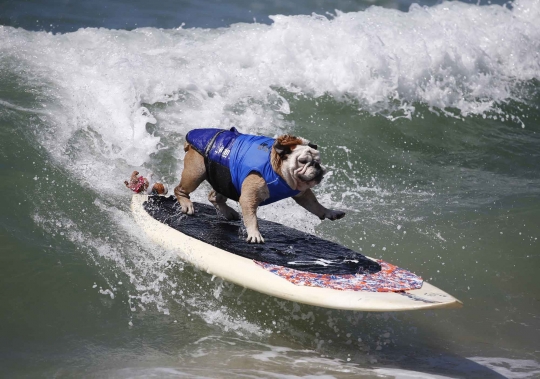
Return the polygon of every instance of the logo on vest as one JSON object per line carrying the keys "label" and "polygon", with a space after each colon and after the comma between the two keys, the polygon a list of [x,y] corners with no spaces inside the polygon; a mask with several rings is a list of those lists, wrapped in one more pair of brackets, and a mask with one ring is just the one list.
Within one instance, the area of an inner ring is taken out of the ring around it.
{"label": "logo on vest", "polygon": [[270,146],[265,142],[261,144],[258,147],[259,150],[263,150],[263,151],[267,152],[271,150],[271,146]]}

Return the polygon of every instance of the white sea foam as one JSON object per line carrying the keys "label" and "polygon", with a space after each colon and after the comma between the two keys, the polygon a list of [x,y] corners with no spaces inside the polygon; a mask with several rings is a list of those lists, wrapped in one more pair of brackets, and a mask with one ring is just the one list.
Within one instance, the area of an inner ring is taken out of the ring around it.
{"label": "white sea foam", "polygon": [[514,359],[491,357],[471,357],[470,360],[486,367],[509,379],[521,379],[536,378],[540,376],[540,363],[534,360],[520,359]]}
{"label": "white sea foam", "polygon": [[213,310],[207,309],[207,304],[204,305],[198,304],[196,313],[208,324],[218,326],[225,332],[234,332],[240,336],[249,335],[261,336],[269,333],[269,331],[262,329],[259,325],[246,321],[245,318],[231,316],[227,314],[226,310],[222,308]]}
{"label": "white sea foam", "polygon": [[370,378],[405,379],[450,379],[455,377],[397,368],[369,368],[370,364],[362,365],[339,359],[334,359],[321,356],[318,352],[306,349],[272,345],[234,338],[228,338],[217,336],[210,336],[201,339],[190,345],[185,354],[180,356],[181,363],[178,367],[156,368],[123,369],[115,372],[109,372],[107,377],[146,377],[150,376],[169,377],[207,378],[222,377],[237,377],[287,379],[303,379]]}
{"label": "white sea foam", "polygon": [[[337,12],[335,16],[272,16],[273,25],[238,24],[222,29],[188,29],[166,30],[147,28],[130,31],[86,29],[63,35],[0,27],[0,51],[3,56],[20,63],[13,70],[35,84],[47,86],[47,113],[39,115],[50,127],[41,131],[42,142],[51,153],[85,181],[97,187],[124,173],[128,166],[138,167],[150,161],[150,156],[163,148],[175,149],[172,155],[181,159],[181,137],[191,128],[237,125],[243,132],[260,132],[273,135],[294,126],[284,121],[282,115],[292,112],[288,102],[277,89],[317,97],[328,93],[336,99],[355,99],[365,111],[384,113],[392,117],[414,113],[414,102],[422,102],[431,107],[458,109],[462,115],[483,113],[506,101],[517,98],[516,84],[540,77],[540,25],[537,21],[540,11],[539,0],[517,0],[512,9],[502,6],[479,6],[457,2],[446,2],[433,7],[412,6],[409,12],[373,7],[361,12],[349,13]],[[177,178],[178,166],[169,175]]]}
{"label": "white sea foam", "polygon": [[322,356],[319,352],[297,346],[283,346],[258,342],[241,338],[233,338],[220,335],[209,335],[190,344],[181,351],[174,366],[164,367],[146,367],[142,364],[135,368],[124,368],[104,372],[96,371],[98,375],[113,378],[142,378],[151,377],[176,378],[206,378],[229,377],[292,379],[377,378],[396,379],[447,379],[467,377],[492,377],[498,374],[507,378],[534,378],[538,376],[538,363],[530,360],[476,357],[470,359],[494,371],[478,371],[464,367],[462,372],[458,367],[452,367],[439,373],[432,373],[432,368],[423,373],[420,368],[413,370],[396,367],[379,367],[375,358],[367,356],[367,360],[354,363],[351,359],[334,359]]}

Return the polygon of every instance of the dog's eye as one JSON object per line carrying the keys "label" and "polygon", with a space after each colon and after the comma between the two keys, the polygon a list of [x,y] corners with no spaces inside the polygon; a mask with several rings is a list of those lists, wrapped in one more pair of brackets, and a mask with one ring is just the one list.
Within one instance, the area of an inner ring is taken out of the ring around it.
{"label": "dog's eye", "polygon": [[309,162],[307,158],[302,158],[298,160],[300,162],[298,163],[305,164]]}

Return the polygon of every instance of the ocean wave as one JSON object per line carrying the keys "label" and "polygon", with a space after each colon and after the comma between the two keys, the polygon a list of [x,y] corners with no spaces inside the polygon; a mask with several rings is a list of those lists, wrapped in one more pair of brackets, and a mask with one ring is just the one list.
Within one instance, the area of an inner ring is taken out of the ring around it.
{"label": "ocean wave", "polygon": [[121,160],[132,166],[141,166],[162,148],[181,144],[173,135],[183,136],[190,128],[237,125],[243,132],[257,132],[273,135],[294,126],[286,117],[291,111],[287,98],[302,95],[317,98],[327,94],[340,101],[353,101],[361,110],[393,117],[414,115],[415,103],[422,103],[433,109],[454,109],[462,116],[484,114],[511,100],[526,101],[526,97],[517,89],[522,83],[540,79],[540,26],[536,21],[540,13],[540,2],[536,0],[518,0],[510,6],[481,6],[449,1],[432,7],[413,6],[406,12],[373,6],[362,12],[343,13],[338,11],[332,16],[272,16],[273,24],[238,24],[218,29],[182,29],[168,30],[145,28],[129,31],[98,29],[83,29],[65,34],[26,31],[9,27],[0,27],[0,51],[11,73],[42,88],[44,99],[34,107],[49,114],[38,114],[50,127],[41,130],[43,143],[58,160],[68,156],[71,162],[85,159],[70,152],[81,138],[86,138],[87,154],[104,156],[106,163],[90,170],[85,177],[107,170],[109,160]]}

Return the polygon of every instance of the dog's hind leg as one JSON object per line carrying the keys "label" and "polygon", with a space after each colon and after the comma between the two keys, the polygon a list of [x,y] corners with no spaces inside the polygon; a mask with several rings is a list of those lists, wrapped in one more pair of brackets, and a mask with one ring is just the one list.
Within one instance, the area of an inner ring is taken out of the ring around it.
{"label": "dog's hind leg", "polygon": [[206,178],[206,171],[203,156],[193,149],[189,143],[184,144],[184,151],[186,151],[186,155],[184,161],[184,169],[181,175],[181,180],[178,186],[174,188],[174,193],[181,206],[181,211],[190,215],[194,214],[194,208],[189,196]]}
{"label": "dog's hind leg", "polygon": [[218,211],[220,213],[228,220],[239,220],[240,216],[238,212],[226,204],[227,198],[223,195],[220,194],[213,189],[208,195],[208,199]]}

